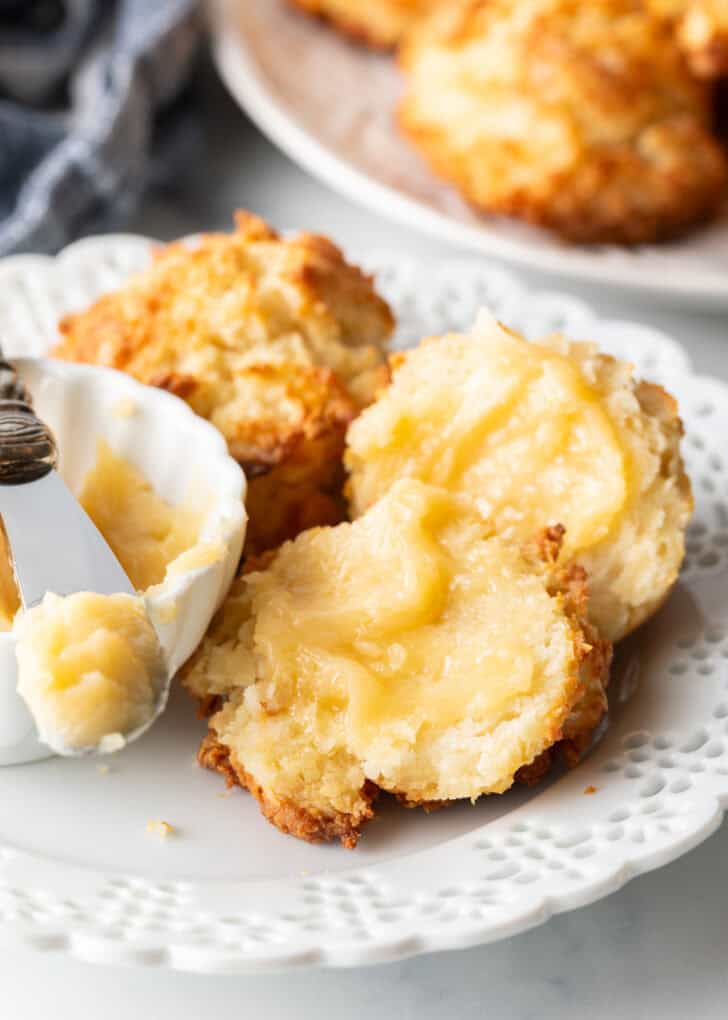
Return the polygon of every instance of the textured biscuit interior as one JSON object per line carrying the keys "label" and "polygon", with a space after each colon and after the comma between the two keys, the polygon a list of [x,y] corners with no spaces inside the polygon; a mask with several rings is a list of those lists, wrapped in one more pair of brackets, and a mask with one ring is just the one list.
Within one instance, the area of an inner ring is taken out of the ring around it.
{"label": "textured biscuit interior", "polygon": [[562,595],[551,593],[547,576],[511,544],[491,535],[489,525],[469,503],[413,480],[401,480],[367,514],[351,524],[311,530],[281,548],[266,568],[241,578],[183,679],[187,687],[200,701],[220,696],[224,706],[211,718],[211,728],[246,784],[263,788],[268,804],[292,803],[306,817],[365,816],[369,806],[368,783],[396,793],[411,804],[476,796],[509,788],[517,772],[558,740],[570,713],[586,690],[579,671],[582,630]]}
{"label": "textured biscuit interior", "polygon": [[673,400],[659,388],[635,381],[631,366],[599,353],[593,344],[570,342],[556,335],[533,345],[482,313],[471,333],[428,338],[417,348],[395,359],[393,384],[349,427],[346,463],[351,473],[349,491],[352,515],[360,515],[401,477],[413,477],[471,499],[505,537],[527,542],[546,527],[561,523],[566,529],[565,555],[587,568],[590,588],[590,615],[603,635],[615,641],[657,607],[676,578],[684,553],[684,534],[692,509],[692,498],[678,449],[682,431]]}

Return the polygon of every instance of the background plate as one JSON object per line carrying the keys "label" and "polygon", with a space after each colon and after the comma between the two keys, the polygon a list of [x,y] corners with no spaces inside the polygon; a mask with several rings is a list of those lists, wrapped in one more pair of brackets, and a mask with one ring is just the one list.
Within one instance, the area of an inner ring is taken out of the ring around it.
{"label": "background plate", "polygon": [[[64,952],[85,960],[215,972],[298,966],[364,964],[499,939],[608,894],[635,875],[672,860],[708,836],[719,824],[728,793],[728,479],[722,446],[728,430],[728,386],[691,374],[688,358],[674,341],[647,327],[597,320],[583,303],[557,294],[529,294],[507,273],[470,262],[445,263],[431,270],[382,255],[367,261],[399,316],[398,342],[401,346],[427,332],[469,325],[478,306],[486,304],[506,322],[535,336],[560,327],[575,336],[592,337],[677,393],[687,427],[685,451],[698,502],[681,581],[660,613],[619,651],[611,694],[611,721],[603,737],[580,767],[530,791],[522,789],[430,815],[390,807],[366,831],[357,851],[310,846],[283,835],[263,820],[253,799],[241,791],[225,792],[220,778],[196,767],[194,756],[203,727],[181,691],[152,733],[113,758],[106,774],[93,761],[59,759],[0,771],[0,944]],[[54,339],[58,315],[83,304],[147,262],[151,242],[137,236],[82,240],[55,259],[24,256],[0,262],[0,334],[11,353],[43,352]],[[146,821],[162,818],[174,825],[177,833],[164,841],[147,833]]]}
{"label": "background plate", "polygon": [[641,292],[665,304],[693,305],[698,308],[728,308],[728,203],[720,220],[667,245],[633,248],[568,246],[538,228],[502,218],[479,216],[459,196],[455,189],[437,179],[396,129],[392,114],[402,85],[393,59],[350,43],[322,23],[291,10],[286,0],[257,0],[254,4],[233,0],[217,0],[213,3],[216,63],[232,94],[263,132],[300,165],[352,199],[392,219],[445,240],[534,269]]}

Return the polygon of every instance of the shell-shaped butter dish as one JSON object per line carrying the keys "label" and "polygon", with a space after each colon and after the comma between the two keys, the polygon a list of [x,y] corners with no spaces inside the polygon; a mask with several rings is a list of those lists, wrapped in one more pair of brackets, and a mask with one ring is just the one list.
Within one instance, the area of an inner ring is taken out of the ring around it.
{"label": "shell-shaped butter dish", "polygon": [[[78,493],[88,472],[95,466],[100,441],[145,477],[164,501],[173,506],[186,506],[192,492],[202,520],[194,546],[161,581],[145,593],[146,610],[156,629],[170,673],[176,672],[195,649],[226,594],[238,566],[245,533],[245,477],[229,454],[221,434],[175,396],[139,383],[124,374],[112,370],[40,359],[20,358],[14,362],[32,397],[37,412],[53,430],[60,452],[60,473],[73,492]],[[38,737],[33,719],[17,691],[17,666],[14,634],[8,631],[0,633],[0,765],[18,764],[48,757],[52,752]]]}

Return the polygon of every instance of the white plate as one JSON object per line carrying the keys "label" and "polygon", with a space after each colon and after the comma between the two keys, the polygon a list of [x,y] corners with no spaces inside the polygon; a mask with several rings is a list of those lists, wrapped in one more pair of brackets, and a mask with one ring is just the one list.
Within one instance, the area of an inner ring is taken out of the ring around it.
{"label": "white plate", "polygon": [[[371,266],[400,317],[399,340],[469,323],[478,305],[487,304],[502,318],[533,336],[557,328],[599,340],[607,349],[636,360],[639,369],[676,391],[687,426],[685,450],[698,502],[686,566],[675,592],[658,616],[619,651],[611,695],[612,719],[601,741],[578,768],[532,790],[521,790],[429,815],[391,806],[366,831],[357,851],[307,845],[283,835],[263,820],[253,799],[240,790],[225,795],[220,777],[197,768],[193,756],[204,727],[181,691],[152,733],[114,758],[110,774],[101,775],[92,761],[59,759],[0,771],[0,943],[68,953],[86,960],[214,972],[297,966],[363,964],[497,940],[612,892],[634,875],[663,865],[706,838],[719,824],[728,795],[728,480],[722,439],[728,432],[728,386],[693,374],[680,346],[654,330],[625,323],[597,321],[584,305],[562,295],[528,295],[508,274],[468,262],[445,263],[434,271],[381,258]],[[14,351],[38,349],[52,340],[56,314],[111,285],[148,258],[149,241],[131,237],[89,239],[69,248],[55,264],[27,257],[0,264],[0,332]],[[148,819],[171,821],[179,832],[164,841],[145,832]]]}
{"label": "white plate", "polygon": [[540,229],[502,218],[478,216],[451,187],[437,179],[396,129],[392,113],[402,84],[393,59],[347,42],[327,26],[290,9],[287,0],[257,0],[254,4],[233,0],[215,0],[214,13],[216,63],[231,93],[264,133],[299,164],[341,192],[385,216],[438,237],[530,268],[650,294],[659,302],[728,309],[728,204],[720,220],[673,243],[636,249],[609,247],[582,247],[564,244]]}

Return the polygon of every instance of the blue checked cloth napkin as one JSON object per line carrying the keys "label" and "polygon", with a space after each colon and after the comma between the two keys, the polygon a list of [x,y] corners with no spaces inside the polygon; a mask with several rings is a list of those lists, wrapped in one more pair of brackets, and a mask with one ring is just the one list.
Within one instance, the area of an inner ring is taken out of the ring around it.
{"label": "blue checked cloth napkin", "polygon": [[130,215],[149,183],[163,178],[170,161],[164,149],[180,152],[179,143],[171,143],[189,114],[174,109],[174,102],[192,70],[202,32],[196,0],[0,0],[0,254],[33,251],[54,252],[81,234],[119,225]]}

